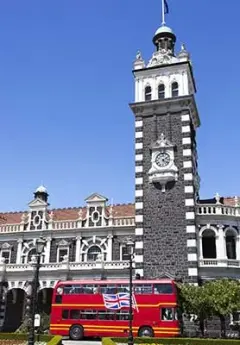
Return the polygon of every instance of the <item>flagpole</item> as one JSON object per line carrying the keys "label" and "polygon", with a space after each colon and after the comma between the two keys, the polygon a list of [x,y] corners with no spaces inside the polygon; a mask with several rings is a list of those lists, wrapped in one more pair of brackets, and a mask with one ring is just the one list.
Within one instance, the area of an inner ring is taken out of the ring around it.
{"label": "flagpole", "polygon": [[164,0],[162,0],[162,25],[164,26],[166,24],[165,21],[165,7]]}

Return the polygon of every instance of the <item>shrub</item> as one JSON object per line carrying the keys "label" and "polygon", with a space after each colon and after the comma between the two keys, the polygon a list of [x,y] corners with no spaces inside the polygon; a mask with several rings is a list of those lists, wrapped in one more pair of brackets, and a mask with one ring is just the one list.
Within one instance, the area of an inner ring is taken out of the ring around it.
{"label": "shrub", "polygon": [[[166,345],[240,345],[240,340],[224,339],[208,339],[186,338],[151,338],[143,337],[141,338],[134,338],[134,344],[148,344],[153,345],[157,344]],[[103,338],[102,340],[102,344],[105,345],[115,345],[118,343],[124,344],[125,342],[127,345],[128,339],[126,338]]]}

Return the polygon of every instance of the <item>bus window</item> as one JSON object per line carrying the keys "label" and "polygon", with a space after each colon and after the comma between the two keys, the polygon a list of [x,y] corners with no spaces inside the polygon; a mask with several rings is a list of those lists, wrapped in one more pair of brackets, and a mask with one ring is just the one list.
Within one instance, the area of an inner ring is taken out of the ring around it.
{"label": "bus window", "polygon": [[81,318],[89,320],[97,319],[97,311],[91,310],[83,310],[85,311],[81,311]]}
{"label": "bus window", "polygon": [[117,293],[122,292],[124,292],[129,293],[130,289],[129,290],[129,285],[125,284],[120,284],[122,285],[118,285],[117,288]]}
{"label": "bus window", "polygon": [[81,293],[86,294],[96,294],[98,291],[98,285],[93,284],[89,284],[88,285],[84,285],[82,286],[83,288],[83,292]]}
{"label": "bus window", "polygon": [[123,311],[116,313],[116,320],[129,320],[129,313],[126,311]]}
{"label": "bus window", "polygon": [[154,284],[154,294],[173,294],[173,286],[170,284]]}
{"label": "bus window", "polygon": [[161,319],[164,321],[173,321],[175,318],[175,313],[174,308],[169,308],[165,307],[167,308],[161,308]]}
{"label": "bus window", "polygon": [[61,304],[62,302],[62,295],[56,295],[55,298],[55,303],[57,304]]}
{"label": "bus window", "polygon": [[134,288],[135,292],[135,294],[152,294],[152,284],[136,284]]}
{"label": "bus window", "polygon": [[116,286],[114,285],[100,285],[100,293],[103,294],[116,294],[117,290]]}
{"label": "bus window", "polygon": [[72,309],[74,310],[70,310],[70,319],[80,319],[80,310],[78,310]]}
{"label": "bus window", "polygon": [[62,319],[68,319],[69,311],[70,310],[64,310],[66,309],[62,310]]}
{"label": "bus window", "polygon": [[80,285],[78,284],[74,284],[70,285],[65,285],[63,289],[63,293],[66,294],[78,294],[83,292],[80,290],[82,290]]}

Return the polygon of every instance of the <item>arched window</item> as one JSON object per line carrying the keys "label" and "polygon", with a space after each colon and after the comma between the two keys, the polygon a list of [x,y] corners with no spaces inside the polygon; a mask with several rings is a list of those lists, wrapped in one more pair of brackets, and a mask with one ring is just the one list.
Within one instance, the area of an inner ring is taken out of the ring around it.
{"label": "arched window", "polygon": [[172,97],[178,97],[179,93],[179,87],[177,82],[173,82],[171,88],[172,86]]}
{"label": "arched window", "polygon": [[145,89],[145,99],[146,101],[150,101],[152,98],[152,91],[151,86],[146,86]]}
{"label": "arched window", "polygon": [[36,249],[37,248],[33,248],[28,252],[27,257],[27,262],[31,262],[34,256],[36,257],[37,254]]}
{"label": "arched window", "polygon": [[96,245],[92,246],[88,249],[87,256],[87,261],[95,261],[99,258],[102,253],[101,248],[98,246],[94,246]]}
{"label": "arched window", "polygon": [[227,258],[229,259],[236,260],[236,234],[231,230],[227,230],[226,237],[226,248]]}
{"label": "arched window", "polygon": [[213,230],[209,229],[208,229],[204,231],[202,235],[202,244],[203,258],[210,259],[216,259],[216,242],[215,233]]}
{"label": "arched window", "polygon": [[164,99],[165,97],[165,85],[164,84],[160,84],[158,87],[158,99]]}

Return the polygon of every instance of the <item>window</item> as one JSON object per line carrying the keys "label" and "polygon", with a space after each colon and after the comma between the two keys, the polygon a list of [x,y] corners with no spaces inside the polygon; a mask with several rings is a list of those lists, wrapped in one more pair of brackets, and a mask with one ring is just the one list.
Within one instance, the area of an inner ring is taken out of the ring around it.
{"label": "window", "polygon": [[145,99],[146,101],[150,101],[152,98],[152,90],[150,86],[146,86],[145,89]]}
{"label": "window", "polygon": [[136,284],[134,288],[136,294],[152,294],[152,284]]}
{"label": "window", "polygon": [[228,230],[226,234],[226,246],[227,258],[229,259],[236,260],[236,237],[235,233],[232,230]]}
{"label": "window", "polygon": [[68,319],[69,311],[67,310],[62,310],[62,319]]}
{"label": "window", "polygon": [[179,93],[179,87],[177,82],[173,82],[172,85],[172,97],[178,97]]}
{"label": "window", "polygon": [[164,99],[165,97],[165,85],[164,84],[160,84],[158,87],[158,99]]}
{"label": "window", "polygon": [[69,248],[58,248],[57,258],[57,262],[63,262],[65,258],[66,255],[68,258],[69,254]]}
{"label": "window", "polygon": [[154,284],[154,294],[172,294],[173,292],[173,286],[170,284]]}
{"label": "window", "polygon": [[110,284],[108,285],[100,285],[100,293],[103,294],[116,294],[117,290],[117,289],[115,285],[110,285]]}
{"label": "window", "polygon": [[98,285],[92,284],[87,284],[89,285],[83,284],[84,285],[77,284],[73,284],[71,285],[65,285],[63,288],[63,293],[66,294],[95,294],[99,292],[99,288]]}
{"label": "window", "polygon": [[129,313],[126,311],[119,311],[121,312],[117,312],[116,315],[116,320],[122,320],[126,321],[129,320]]}
{"label": "window", "polygon": [[98,246],[94,246],[96,245],[92,246],[88,249],[87,257],[87,261],[95,261],[99,258],[102,253],[101,248]]}
{"label": "window", "polygon": [[129,259],[128,249],[126,245],[122,245],[121,248],[121,260],[124,261],[128,261]]}
{"label": "window", "polygon": [[10,262],[11,254],[10,250],[2,250],[1,253],[1,257],[5,259],[4,263],[5,262],[7,264],[11,263]]}
{"label": "window", "polygon": [[57,304],[61,304],[62,302],[62,296],[60,295],[56,295],[55,298],[55,303]]}
{"label": "window", "polygon": [[80,310],[70,310],[70,319],[80,319]]}
{"label": "window", "polygon": [[202,244],[203,258],[211,259],[215,259],[216,257],[216,242],[215,233],[214,231],[210,229],[206,229],[202,234]]}
{"label": "window", "polygon": [[127,284],[120,284],[122,285],[118,285],[117,288],[117,293],[124,292],[129,293],[130,289],[129,291],[129,285]]}
{"label": "window", "polygon": [[167,308],[161,308],[161,320],[166,321],[171,321],[176,320],[176,316],[175,309],[173,308],[169,308],[165,307]]}

